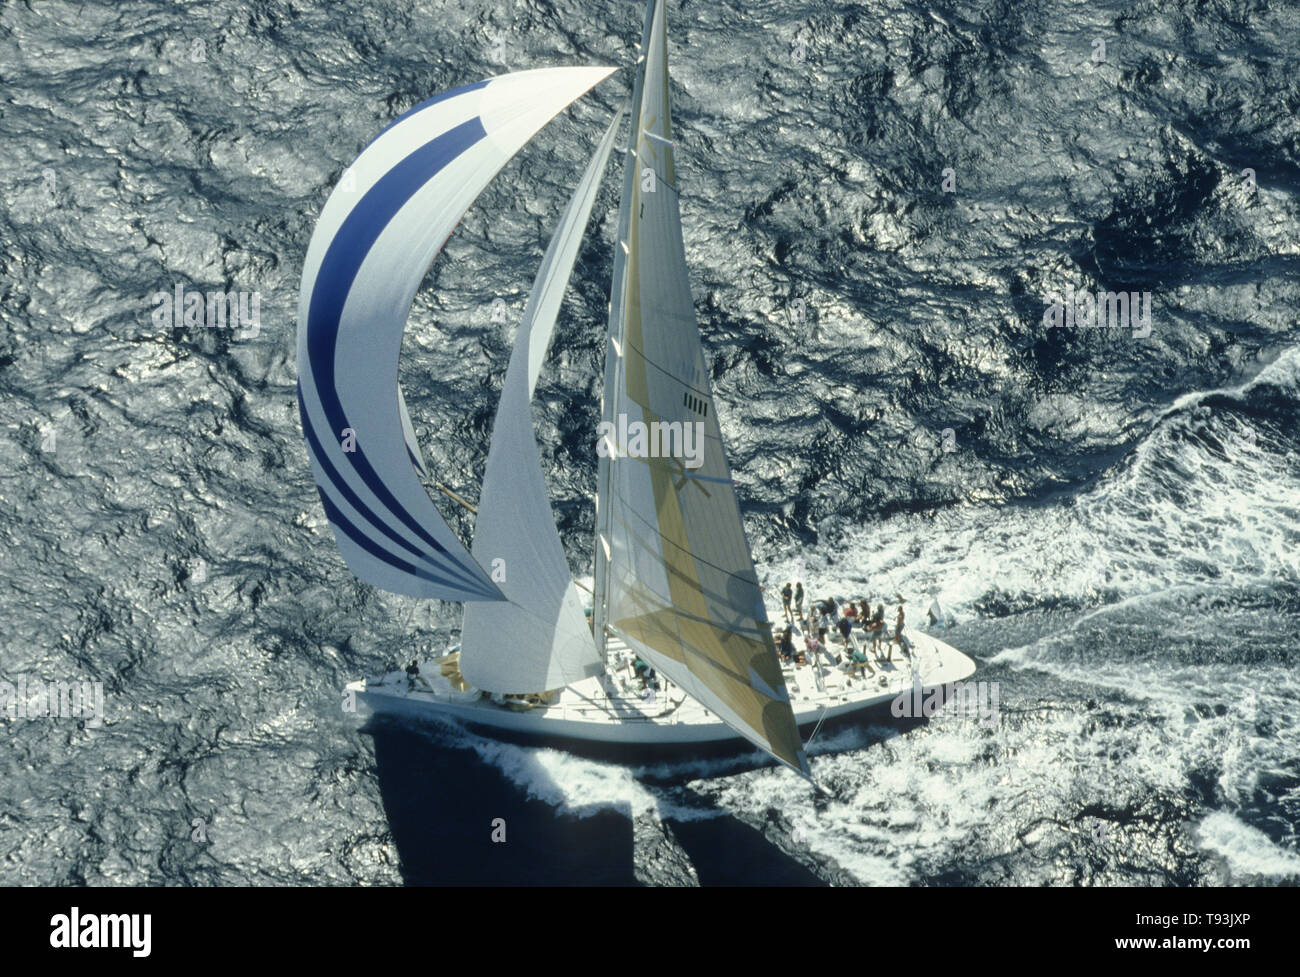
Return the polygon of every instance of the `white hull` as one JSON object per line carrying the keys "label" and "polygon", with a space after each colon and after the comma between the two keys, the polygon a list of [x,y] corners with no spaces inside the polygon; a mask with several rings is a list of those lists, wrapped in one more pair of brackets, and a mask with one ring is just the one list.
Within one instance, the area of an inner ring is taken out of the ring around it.
{"label": "white hull", "polygon": [[[442,673],[446,657],[423,663],[414,684],[403,671],[348,684],[360,703],[372,712],[421,719],[449,719],[517,733],[599,743],[650,745],[705,743],[742,739],[736,732],[679,689],[670,686],[646,698],[632,670],[632,655],[625,647],[610,640],[608,673],[565,687],[552,704],[529,706],[470,690],[459,693]],[[914,646],[911,660],[895,645],[892,662],[882,662],[868,652],[875,675],[849,677],[846,665],[784,665],[785,677],[797,723],[802,727],[880,706],[913,689],[917,674],[923,690],[966,680],[975,670],[975,663],[956,649],[924,633],[909,629],[905,633]],[[844,646],[833,642],[831,650],[846,659]],[[820,684],[813,667],[821,671]]]}

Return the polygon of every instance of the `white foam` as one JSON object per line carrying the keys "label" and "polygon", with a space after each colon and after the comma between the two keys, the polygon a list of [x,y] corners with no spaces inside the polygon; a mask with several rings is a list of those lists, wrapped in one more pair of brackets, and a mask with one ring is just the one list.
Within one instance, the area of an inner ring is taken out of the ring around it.
{"label": "white foam", "polygon": [[[657,811],[658,801],[654,794],[639,783],[632,769],[617,764],[597,762],[557,749],[522,746],[484,737],[456,725],[449,724],[443,727],[456,744],[471,749],[485,762],[495,767],[530,798],[539,800],[556,808],[557,812],[580,818],[590,817],[607,810],[616,810],[634,817]],[[426,735],[436,735],[426,729]]]}
{"label": "white foam", "polygon": [[[867,596],[887,604],[897,592],[911,600],[912,615],[922,618],[932,596],[958,618],[976,616],[978,603],[996,590],[1012,595],[1089,604],[1197,585],[1244,589],[1300,579],[1300,465],[1238,415],[1212,414],[1200,403],[1212,395],[1241,396],[1263,383],[1295,387],[1300,373],[1300,347],[1286,351],[1249,381],[1236,388],[1185,395],[1156,418],[1154,428],[1128,458],[1083,494],[1038,506],[973,506],[929,516],[902,514],[866,527],[847,527],[841,537],[764,562],[765,577],[771,594],[786,580],[802,580],[809,595]],[[1221,451],[1206,444],[1207,436],[1223,447]]]}
{"label": "white foam", "polygon": [[1232,814],[1220,811],[1209,815],[1198,825],[1197,834],[1203,849],[1223,856],[1233,877],[1260,877],[1287,879],[1300,877],[1300,856],[1279,847],[1261,831],[1244,823]]}

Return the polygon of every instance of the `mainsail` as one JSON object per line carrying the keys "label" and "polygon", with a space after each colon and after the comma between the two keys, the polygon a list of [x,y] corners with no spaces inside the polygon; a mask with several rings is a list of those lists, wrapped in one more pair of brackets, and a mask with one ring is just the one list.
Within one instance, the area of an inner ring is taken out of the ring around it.
{"label": "mainsail", "polygon": [[[747,738],[805,775],[809,772],[785,686],[740,515],[701,346],[687,274],[674,167],[663,3],[651,1],[643,34],[614,266],[602,420],[616,433],[606,439],[598,477],[595,594],[595,636],[603,651],[607,630],[621,637],[644,659]],[[703,425],[702,465],[689,468],[681,454],[673,455],[663,424]],[[641,450],[618,439],[638,422],[660,432],[659,452]]]}
{"label": "mainsail", "polygon": [[396,380],[402,332],[417,288],[449,234],[476,197],[501,168],[548,121],[615,69],[572,67],[517,72],[454,90],[425,102],[400,117],[365,148],[326,202],[313,233],[304,265],[298,315],[299,407],[316,483],[340,550],[353,573],[367,583],[398,594],[465,601],[503,601],[504,596],[443,520],[419,481],[424,467]]}
{"label": "mainsail", "polygon": [[472,551],[478,563],[491,569],[509,603],[466,603],[460,657],[461,675],[477,687],[503,693],[523,693],[559,688],[603,671],[603,659],[597,650],[555,526],[534,432],[531,401],[560,306],[623,114],[620,109],[606,131],[554,233],[540,267],[516,336],[498,407],[478,507]]}

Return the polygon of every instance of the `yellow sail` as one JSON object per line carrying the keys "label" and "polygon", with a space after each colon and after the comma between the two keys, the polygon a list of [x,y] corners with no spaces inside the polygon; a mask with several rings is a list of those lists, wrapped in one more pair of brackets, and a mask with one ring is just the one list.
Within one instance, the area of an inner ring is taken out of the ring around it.
{"label": "yellow sail", "polygon": [[611,301],[597,507],[595,630],[601,648],[608,633],[618,634],[651,665],[751,741],[806,776],[808,768],[789,701],[740,514],[705,363],[687,275],[674,162],[663,2],[655,0],[648,10],[635,89]]}

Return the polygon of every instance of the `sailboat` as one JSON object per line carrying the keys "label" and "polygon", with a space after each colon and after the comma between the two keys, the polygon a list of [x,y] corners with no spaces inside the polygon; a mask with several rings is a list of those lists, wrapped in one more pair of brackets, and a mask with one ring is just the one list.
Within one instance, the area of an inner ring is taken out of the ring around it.
{"label": "sailboat", "polygon": [[[501,733],[535,734],[553,741],[655,746],[746,740],[811,780],[801,728],[893,700],[904,693],[959,682],[975,671],[971,659],[915,627],[900,632],[900,659],[868,653],[860,631],[846,637],[839,662],[782,663],[744,529],[691,297],[678,200],[663,1],[649,0],[630,101],[612,118],[553,233],[513,340],[478,500],[472,544],[468,549],[432,503],[430,482],[468,509],[475,507],[437,482],[425,461],[396,378],[402,334],[419,283],[464,213],[505,164],[553,118],[615,71],[606,67],[554,67],[510,73],[441,94],[402,114],[368,144],[334,188],[317,222],[304,263],[298,318],[298,397],[303,430],[320,497],[343,559],[360,580],[398,595],[464,602],[460,644],[438,658],[350,684],[348,692],[373,711],[422,718],[450,718]],[[575,581],[552,515],[530,404],[583,235],[625,115],[629,117],[611,287],[601,419],[592,445],[598,456],[593,573]],[[789,617],[796,638],[809,625],[800,612]]]}

